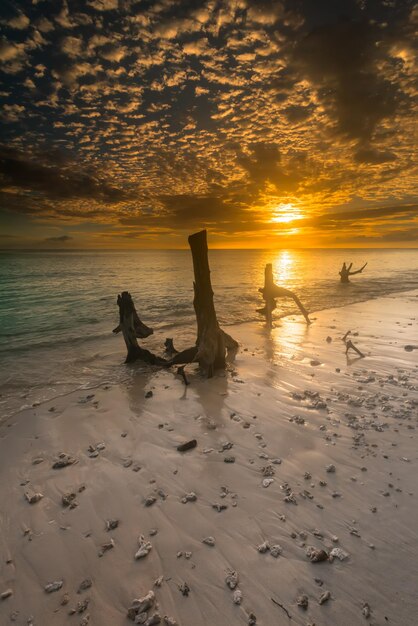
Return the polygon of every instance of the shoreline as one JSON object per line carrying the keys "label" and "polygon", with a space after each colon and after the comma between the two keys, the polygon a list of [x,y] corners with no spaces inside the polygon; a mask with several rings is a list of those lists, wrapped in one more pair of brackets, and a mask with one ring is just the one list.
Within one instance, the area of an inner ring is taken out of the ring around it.
{"label": "shoreline", "polygon": [[[132,600],[154,590],[161,615],[173,616],[181,626],[247,625],[250,612],[257,616],[257,626],[292,623],[349,626],[366,623],[413,626],[418,609],[413,577],[418,557],[414,519],[418,518],[417,496],[414,492],[417,462],[418,350],[406,351],[403,346],[416,343],[418,325],[416,309],[418,290],[317,312],[310,328],[297,315],[279,319],[271,333],[260,324],[248,323],[228,327],[243,345],[226,373],[204,381],[191,367],[187,389],[170,371],[126,366],[127,381],[73,392],[20,412],[0,425],[1,500],[9,506],[0,515],[1,544],[0,593],[10,588],[14,594],[0,602],[0,620],[7,624],[16,610],[16,622],[53,626],[81,623],[83,616],[106,626],[130,623],[125,616]],[[306,554],[309,545],[329,553],[336,547],[349,555],[341,561],[311,563]],[[366,359],[346,359],[341,336],[349,329],[360,334],[352,339],[366,353]],[[232,569],[238,573],[242,604],[236,605],[224,579]],[[53,459],[62,451],[75,456],[77,464],[53,471]],[[134,560],[140,534],[153,544],[148,556]],[[90,603],[83,614],[71,617],[68,610],[87,597]],[[198,447],[181,455],[175,446],[194,437]],[[62,495],[75,492],[76,508],[62,507]],[[63,579],[62,590],[47,595],[44,585]],[[91,578],[93,587],[77,595],[81,580]],[[23,493],[42,493],[42,499],[30,505]],[[107,533],[105,523],[118,518],[119,526]],[[112,538],[115,545],[99,558],[99,551]],[[297,604],[302,595],[309,597],[306,611]],[[191,591],[184,597],[178,587],[186,582]],[[186,494],[196,493],[196,501],[181,502]],[[317,600],[328,590],[331,597],[321,605]],[[208,536],[215,538],[214,547],[201,542]],[[283,605],[292,617],[292,621],[271,598]],[[64,594],[69,593],[69,605],[60,605]],[[371,608],[367,619],[362,611],[366,604]],[[218,513],[213,504],[228,506]],[[153,584],[162,575],[161,587]],[[335,472],[324,469],[334,464]],[[145,506],[148,497],[156,501]]]}

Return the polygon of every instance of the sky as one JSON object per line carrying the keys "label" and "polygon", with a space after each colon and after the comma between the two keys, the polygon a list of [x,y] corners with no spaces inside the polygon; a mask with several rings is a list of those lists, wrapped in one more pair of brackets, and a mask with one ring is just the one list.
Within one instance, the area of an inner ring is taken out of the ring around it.
{"label": "sky", "polygon": [[322,247],[418,247],[417,110],[416,38],[418,10],[410,0],[26,0],[1,0],[0,15],[0,248],[186,248],[188,234],[207,227],[213,248]]}

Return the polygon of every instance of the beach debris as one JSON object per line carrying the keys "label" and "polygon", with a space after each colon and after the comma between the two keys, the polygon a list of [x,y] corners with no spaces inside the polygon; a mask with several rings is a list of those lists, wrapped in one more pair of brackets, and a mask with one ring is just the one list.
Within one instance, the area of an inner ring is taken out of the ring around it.
{"label": "beach debris", "polygon": [[275,475],[275,471],[274,467],[270,464],[266,465],[261,468],[261,472],[264,477],[271,477]]}
{"label": "beach debris", "polygon": [[282,548],[279,544],[274,544],[276,545],[270,546],[270,553],[274,558],[278,558],[282,553],[283,549]]}
{"label": "beach debris", "polygon": [[63,580],[58,580],[46,584],[44,588],[44,589],[46,593],[50,593],[55,592],[61,589],[64,583]]}
{"label": "beach debris", "polygon": [[302,594],[297,597],[297,605],[303,609],[306,610],[308,609],[309,601],[308,597],[306,594]]}
{"label": "beach debris", "polygon": [[242,599],[243,599],[242,593],[239,589],[235,589],[234,593],[233,594],[233,600],[234,604],[239,605],[242,603]]}
{"label": "beach debris", "polygon": [[349,553],[348,553],[341,548],[340,547],[336,547],[331,550],[329,557],[331,563],[334,558],[337,558],[342,561],[347,559],[349,557]]}
{"label": "beach debris", "polygon": [[293,422],[299,425],[303,425],[305,424],[305,420],[302,416],[296,415],[295,416],[291,416],[289,419],[290,422]]}
{"label": "beach debris", "polygon": [[321,594],[321,595],[318,601],[320,605],[321,605],[327,602],[331,597],[331,592],[328,590]]}
{"label": "beach debris", "polygon": [[164,616],[163,621],[164,619],[164,625],[167,626],[178,626],[178,624],[174,618],[168,616]]}
{"label": "beach debris", "polygon": [[154,606],[155,600],[155,593],[151,590],[143,597],[139,599],[134,599],[131,604],[128,610],[127,615],[128,618],[137,623],[145,623],[140,621],[140,615],[145,613],[145,621],[147,618],[147,614],[150,609]]}
{"label": "beach debris", "polygon": [[265,541],[257,547],[258,552],[261,553],[266,553],[268,550],[269,552],[269,545],[268,541]]}
{"label": "beach debris", "polygon": [[224,457],[224,462],[227,463],[235,463],[235,456],[228,456]]}
{"label": "beach debris", "polygon": [[74,608],[69,611],[69,615],[73,615],[76,613],[80,614],[84,613],[87,609],[90,601],[89,598],[87,598],[83,600],[78,602],[75,608]]}
{"label": "beach debris", "polygon": [[193,502],[197,500],[197,496],[195,492],[188,492],[190,493],[186,493],[181,499],[181,501],[182,503]]}
{"label": "beach debris", "polygon": [[281,603],[273,598],[271,598],[272,602],[281,608],[286,614],[289,619],[293,619],[291,617],[291,615],[285,606]]}
{"label": "beach debris", "polygon": [[82,618],[80,622],[80,626],[88,626],[88,625],[90,621],[90,615],[88,614]]}
{"label": "beach debris", "polygon": [[227,509],[229,505],[217,503],[213,503],[212,505],[212,509],[213,508],[219,512],[221,512]]}
{"label": "beach debris", "polygon": [[187,582],[184,582],[178,587],[183,596],[187,597],[188,596],[190,591],[190,587],[188,586]]}
{"label": "beach debris", "polygon": [[106,531],[111,531],[115,529],[119,526],[119,520],[117,519],[108,519],[110,520],[106,520]]}
{"label": "beach debris", "polygon": [[213,547],[215,544],[215,540],[212,536],[208,536],[202,540],[202,544],[203,543],[209,546]]}
{"label": "beach debris", "polygon": [[77,462],[77,459],[69,454],[65,453],[60,453],[54,460],[52,467],[54,469],[61,469],[74,464]]}
{"label": "beach debris", "polygon": [[155,495],[151,494],[145,498],[144,503],[146,507],[150,507],[151,506],[157,501],[157,497]]}
{"label": "beach debris", "polygon": [[1,600],[5,600],[13,595],[13,590],[9,588],[2,592],[0,595]]}
{"label": "beach debris", "polygon": [[336,469],[335,465],[331,464],[330,464],[325,467],[327,473],[335,473]]}
{"label": "beach debris", "polygon": [[152,548],[152,546],[151,542],[147,541],[143,535],[140,535],[138,539],[139,547],[139,548],[135,554],[134,558],[136,559],[140,559],[145,557],[148,555]]}
{"label": "beach debris", "polygon": [[103,544],[102,544],[101,548],[98,553],[98,556],[101,557],[108,551],[114,548],[115,544],[113,539],[110,539],[110,541],[106,542]]}
{"label": "beach debris", "polygon": [[230,570],[232,571],[229,571],[225,579],[226,585],[232,590],[234,590],[237,586],[239,581],[239,577],[237,572],[234,570]]}
{"label": "beach debris", "polygon": [[326,551],[322,549],[318,549],[312,546],[308,546],[306,549],[306,555],[312,563],[314,563],[328,560],[328,554]]}
{"label": "beach debris", "polygon": [[62,503],[63,507],[68,507],[71,509],[75,508],[78,504],[77,500],[76,499],[76,493],[72,492],[69,492],[62,495]]}
{"label": "beach debris", "polygon": [[33,504],[38,502],[44,497],[42,493],[36,492],[38,493],[31,493],[25,492],[25,497],[29,504]]}
{"label": "beach debris", "polygon": [[351,333],[350,329],[344,336],[342,339],[346,347],[346,355],[350,349],[357,353],[361,358],[365,357],[365,356],[354,344],[348,337]]}
{"label": "beach debris", "polygon": [[196,439],[192,439],[177,446],[177,451],[182,452],[184,452],[192,449],[196,447],[197,445],[197,441]]}
{"label": "beach debris", "polygon": [[371,615],[371,610],[370,606],[366,601],[363,605],[362,609],[362,613],[365,618],[368,619]]}
{"label": "beach debris", "polygon": [[274,481],[274,479],[272,478],[264,478],[262,482],[262,486],[265,488],[268,488]]}
{"label": "beach debris", "polygon": [[248,616],[248,626],[255,626],[257,621],[257,619],[254,613],[251,612]]}
{"label": "beach debris", "polygon": [[80,584],[78,588],[77,593],[79,594],[84,591],[92,587],[92,580],[89,578],[85,578]]}
{"label": "beach debris", "polygon": [[162,586],[163,580],[164,580],[163,575],[160,575],[154,582],[154,586],[158,587],[158,588]]}

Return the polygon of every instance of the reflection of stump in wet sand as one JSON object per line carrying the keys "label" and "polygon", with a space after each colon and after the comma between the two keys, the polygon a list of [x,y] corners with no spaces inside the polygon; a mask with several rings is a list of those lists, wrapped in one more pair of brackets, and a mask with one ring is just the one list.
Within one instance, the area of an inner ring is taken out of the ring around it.
{"label": "reflection of stump in wet sand", "polygon": [[290,290],[277,286],[274,282],[273,277],[272,264],[267,264],[265,268],[265,280],[264,287],[258,290],[262,294],[265,301],[265,306],[257,311],[266,315],[267,324],[272,325],[272,313],[276,306],[276,298],[284,298],[284,297],[293,299],[296,304],[302,313],[306,320],[307,324],[311,323],[306,310],[297,296]]}

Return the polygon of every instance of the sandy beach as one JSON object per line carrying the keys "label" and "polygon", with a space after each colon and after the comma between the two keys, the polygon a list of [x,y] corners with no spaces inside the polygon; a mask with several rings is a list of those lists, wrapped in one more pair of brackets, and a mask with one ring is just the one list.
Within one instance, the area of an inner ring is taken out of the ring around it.
{"label": "sandy beach", "polygon": [[[145,624],[167,623],[182,626],[280,626],[284,625],[349,626],[360,624],[412,626],[418,623],[417,461],[418,373],[418,290],[315,313],[309,328],[301,316],[279,319],[271,332],[262,323],[228,327],[242,347],[226,372],[206,381],[191,367],[188,387],[171,371],[127,365],[127,382],[74,393],[21,412],[0,425],[0,595],[0,624],[59,626],[67,624],[114,626],[132,623],[126,615],[134,600],[153,592]],[[366,358],[347,357],[341,339],[348,329]],[[182,453],[177,446],[195,438],[198,446]],[[68,459],[68,466],[54,469],[54,463]]]}

